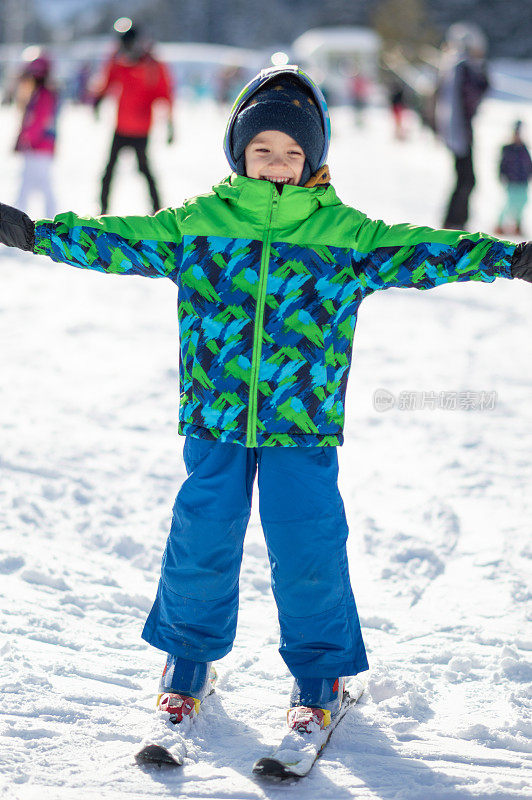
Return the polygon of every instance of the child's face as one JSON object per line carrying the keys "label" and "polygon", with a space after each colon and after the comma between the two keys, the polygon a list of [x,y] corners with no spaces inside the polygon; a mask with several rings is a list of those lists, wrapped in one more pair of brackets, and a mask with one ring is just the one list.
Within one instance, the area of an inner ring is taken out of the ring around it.
{"label": "child's face", "polygon": [[251,140],[245,150],[245,157],[246,175],[251,178],[266,180],[277,183],[286,183],[292,185],[298,185],[301,177],[305,162],[305,155],[303,150],[294,139],[280,131],[271,130],[261,132]]}

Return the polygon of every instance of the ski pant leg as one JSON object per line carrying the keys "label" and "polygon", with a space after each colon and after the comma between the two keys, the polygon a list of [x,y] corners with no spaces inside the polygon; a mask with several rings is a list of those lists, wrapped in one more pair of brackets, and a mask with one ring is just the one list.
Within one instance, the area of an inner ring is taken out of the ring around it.
{"label": "ski pant leg", "polygon": [[524,209],[528,199],[528,187],[527,183],[510,183],[508,187],[508,193],[511,218],[517,227],[520,227]]}
{"label": "ski pant leg", "polygon": [[502,228],[508,219],[512,219],[512,203],[510,189],[510,184],[507,184],[505,188],[506,190],[506,195],[505,202],[499,216],[498,222],[498,226]]}
{"label": "ski pant leg", "polygon": [[448,206],[444,226],[448,228],[462,229],[466,226],[469,214],[469,199],[475,185],[475,177],[473,168],[472,151],[470,150],[465,156],[455,156],[456,184]]}
{"label": "ski pant leg", "polygon": [[337,452],[335,447],[293,448],[259,448],[258,474],[260,514],[272,570],[272,587],[278,609],[281,632],[280,653],[292,674],[297,677],[336,677],[356,674],[367,669],[368,665],[355,602],[350,584],[346,547],[348,529],[343,504],[337,484],[338,470]]}
{"label": "ski pant leg", "polygon": [[45,207],[45,217],[52,220],[57,212],[55,194],[53,188],[53,177],[52,173],[53,167],[53,157],[51,154],[43,153],[38,155],[40,156],[40,189],[43,195]]}
{"label": "ski pant leg", "polygon": [[107,213],[108,207],[108,199],[113,175],[119,153],[121,149],[127,145],[127,139],[116,132],[115,132],[107,165],[102,179],[101,196],[101,209],[102,213]]}
{"label": "ski pant leg", "polygon": [[167,542],[156,599],[141,635],[147,642],[164,651],[192,661],[208,662],[221,658],[231,650],[236,630],[238,606],[239,576],[244,537],[250,514],[253,483],[256,470],[256,451],[238,445],[187,437],[184,449],[184,457],[188,475],[176,497],[170,534]]}
{"label": "ski pant leg", "polygon": [[[42,193],[43,189],[43,180],[45,176],[43,172],[43,154],[32,151],[23,152],[23,166],[20,186],[18,196],[15,202],[15,206],[27,212],[29,211],[29,199],[32,194]],[[44,155],[45,162],[49,156]]]}
{"label": "ski pant leg", "polygon": [[28,206],[28,198],[33,189],[33,183],[31,163],[31,154],[24,152],[21,178],[19,190],[17,197],[14,203],[15,207],[20,209],[27,213],[29,211]]}
{"label": "ski pant leg", "polygon": [[134,147],[138,163],[139,170],[145,177],[147,181],[150,195],[154,212],[158,211],[161,207],[160,200],[155,180],[149,166],[147,155],[147,137],[136,137]]}
{"label": "ski pant leg", "polygon": [[524,209],[526,205],[528,197],[528,185],[525,183],[519,183],[511,182],[506,185],[506,201],[500,214],[498,223],[501,228],[509,221],[519,228],[520,226]]}
{"label": "ski pant leg", "polygon": [[24,159],[21,183],[18,196],[15,202],[15,206],[27,212],[29,211],[28,202],[31,194],[42,194],[44,201],[44,216],[49,219],[54,218],[56,211],[55,197],[52,187],[52,177],[53,155],[43,152],[32,151],[24,153]]}

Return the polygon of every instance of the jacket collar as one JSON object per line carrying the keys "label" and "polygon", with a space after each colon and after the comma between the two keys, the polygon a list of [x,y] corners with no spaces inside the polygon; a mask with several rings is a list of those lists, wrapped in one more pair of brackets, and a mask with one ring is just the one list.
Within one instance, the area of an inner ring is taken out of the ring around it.
{"label": "jacket collar", "polygon": [[[307,218],[321,207],[341,204],[332,185],[318,185],[312,187],[284,186],[278,200],[278,209],[276,215],[276,219],[279,224],[287,224],[301,221]],[[277,191],[274,185],[266,181],[249,178],[232,173],[232,175],[213,187],[213,191],[222,199],[230,204],[238,206],[241,211],[250,213],[254,216],[264,213],[269,208],[271,199]]]}

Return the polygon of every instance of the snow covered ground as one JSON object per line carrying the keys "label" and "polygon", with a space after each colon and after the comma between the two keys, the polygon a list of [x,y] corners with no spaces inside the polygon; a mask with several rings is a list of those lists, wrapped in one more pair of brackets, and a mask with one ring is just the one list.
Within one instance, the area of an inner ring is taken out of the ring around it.
{"label": "snow covered ground", "polygon": [[[251,764],[280,738],[291,680],[276,650],[278,631],[264,544],[256,511],[248,531],[241,583],[241,613],[236,647],[219,665],[219,688],[199,718],[189,764],[174,772],[138,769],[131,757],[150,720],[164,655],[141,642],[140,631],[154,596],[173,500],[184,474],[176,428],[178,387],[175,289],[169,282],[116,277],[81,271],[3,248],[0,257],[0,795],[9,800],[92,798],[270,798],[433,800],[530,798],[530,635],[526,628],[532,511],[532,286],[518,281],[443,286],[429,292],[391,290],[371,296],[360,311],[349,394],[346,445],[340,450],[342,487],[351,529],[349,547],[351,571],[372,667],[364,700],[349,713],[310,776],[297,786],[264,786],[250,778]],[[386,111],[373,110],[362,129],[354,127],[348,109],[333,116],[334,142],[329,163],[339,196],[375,217],[438,226],[452,176],[447,153],[414,124],[410,140],[395,142]],[[178,109],[179,141],[172,149],[163,144],[163,129],[154,136],[152,152],[166,203],[175,204],[207,188],[228,172],[220,145],[226,117],[215,108],[195,106]],[[110,137],[110,108],[97,124],[86,108],[64,108],[56,173],[60,209],[96,214],[99,181]],[[472,228],[492,230],[502,197],[495,175],[498,151],[515,116],[531,119],[530,108],[487,101],[478,117],[478,185],[473,204]],[[466,409],[462,394],[455,410],[431,408],[431,394],[422,409],[375,410],[372,397],[377,389],[399,394],[470,392],[475,404],[483,391],[495,407]],[[14,202],[19,164],[11,149],[17,119],[11,108],[0,108],[1,201]],[[137,213],[147,209],[146,189],[125,158],[116,177],[112,213]],[[525,228],[532,237],[532,216],[529,209]]]}

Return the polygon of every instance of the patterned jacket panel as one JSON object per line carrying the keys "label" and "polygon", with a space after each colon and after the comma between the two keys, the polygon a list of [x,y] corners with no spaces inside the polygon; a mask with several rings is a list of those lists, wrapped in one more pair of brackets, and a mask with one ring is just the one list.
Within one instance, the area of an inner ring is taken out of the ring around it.
{"label": "patterned jacket panel", "polygon": [[246,436],[247,416],[257,286],[262,242],[224,237],[184,236],[183,259],[179,280],[180,372],[180,423],[219,432],[217,438],[229,440]]}
{"label": "patterned jacket panel", "polygon": [[266,432],[294,436],[309,434],[340,437],[343,427],[345,395],[357,312],[363,293],[354,271],[351,249],[325,246],[309,247],[274,241],[271,250],[265,306],[264,325],[258,391],[258,425]]}

